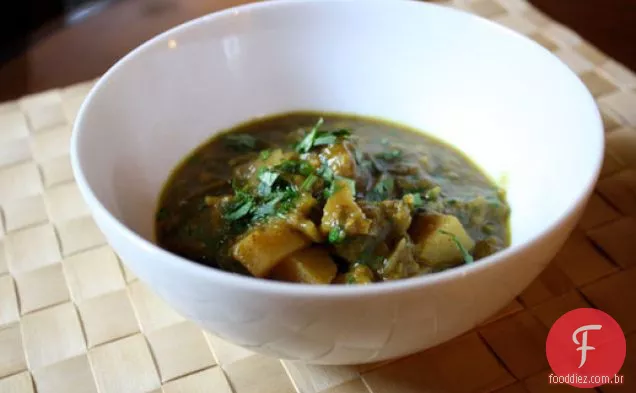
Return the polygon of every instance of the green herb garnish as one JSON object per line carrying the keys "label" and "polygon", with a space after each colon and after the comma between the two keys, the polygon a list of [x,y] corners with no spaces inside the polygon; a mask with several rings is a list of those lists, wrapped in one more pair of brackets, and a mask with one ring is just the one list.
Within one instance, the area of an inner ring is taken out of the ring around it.
{"label": "green herb garnish", "polygon": [[314,141],[313,146],[328,145],[333,144],[337,141],[337,137],[334,135],[324,135],[317,137]]}
{"label": "green herb garnish", "polygon": [[433,201],[437,200],[440,195],[442,190],[439,186],[436,186],[425,192],[424,198],[427,200]]}
{"label": "green herb garnish", "polygon": [[243,191],[237,191],[233,199],[225,210],[223,217],[227,220],[235,223],[234,228],[244,229],[248,223],[262,220],[274,215],[282,216],[295,206],[296,201],[299,195],[294,186],[290,185],[283,187],[278,186],[278,190],[273,190],[271,187],[278,177],[278,174],[271,175],[272,172],[264,172],[261,178],[261,182],[259,186],[270,185],[268,191],[259,193],[259,196],[255,197]]}
{"label": "green herb garnish", "polygon": [[314,171],[314,169],[312,165],[307,161],[300,161],[298,168],[298,173],[302,175],[307,176],[311,175]]}
{"label": "green herb garnish", "polygon": [[325,132],[318,132],[318,133],[314,141],[313,146],[327,145],[334,144],[338,138],[342,137],[346,137],[350,136],[350,131],[345,129],[335,130],[337,131]]}
{"label": "green herb garnish", "polygon": [[444,230],[437,230],[441,233],[450,237],[460,251],[462,255],[464,262],[467,264],[474,262],[474,258],[473,257],[465,248],[461,243],[455,234],[448,232]]}
{"label": "green herb garnish", "polygon": [[278,205],[275,213],[279,216],[285,218],[282,216],[294,207],[299,196],[298,191],[293,187],[287,187],[283,192],[283,196]]}
{"label": "green herb garnish", "polygon": [[417,209],[423,206],[423,201],[420,194],[416,193],[412,193],[414,194],[407,194],[410,195],[413,199],[413,207]]}
{"label": "green herb garnish", "polygon": [[390,162],[395,161],[401,158],[403,154],[401,150],[397,149],[393,149],[391,150],[382,152],[377,155],[378,157],[379,158],[385,161],[389,161]]}
{"label": "green herb garnish", "polygon": [[285,194],[281,192],[276,194],[270,199],[261,205],[256,208],[254,212],[254,219],[259,220],[275,214],[276,212],[276,207],[279,202],[284,198]]}
{"label": "green herb garnish", "polygon": [[256,147],[257,141],[254,137],[248,134],[230,134],[225,136],[223,140],[227,146],[237,151],[241,151],[243,152],[248,151],[252,151]]}
{"label": "green herb garnish", "polygon": [[368,195],[368,199],[376,202],[383,201],[389,198],[393,192],[395,184],[394,178],[386,174],[383,174]]}
{"label": "green herb garnish", "polygon": [[491,223],[487,223],[482,226],[482,232],[487,235],[491,235],[495,233],[496,231],[495,225]]}
{"label": "green herb garnish", "polygon": [[374,165],[371,159],[365,158],[365,155],[358,149],[354,149],[354,155],[355,161],[357,165],[371,171],[372,170],[374,169]]}
{"label": "green herb garnish", "polygon": [[324,119],[321,117],[313,127],[311,131],[300,141],[296,147],[296,151],[303,153],[309,152],[313,146],[319,129],[322,125],[324,123]]}
{"label": "green herb garnish", "polygon": [[235,221],[240,219],[248,215],[254,206],[254,198],[250,195],[243,192],[239,192],[231,203],[229,207],[224,214],[224,218],[229,221]]}
{"label": "green herb garnish", "polygon": [[275,215],[281,216],[286,213],[292,208],[294,207],[296,200],[299,194],[293,187],[289,186],[281,190],[274,192],[261,204],[255,210],[253,220],[260,220]]}
{"label": "green herb garnish", "polygon": [[298,173],[298,170],[300,162],[295,160],[285,160],[280,163],[273,168],[274,170],[282,172],[291,174],[295,174]]}
{"label": "green herb garnish", "polygon": [[259,154],[259,158],[264,161],[265,160],[267,160],[271,155],[271,151],[269,150],[262,150]]}
{"label": "green herb garnish", "polygon": [[344,230],[338,226],[335,226],[330,229],[328,236],[328,239],[329,243],[333,244],[337,244],[341,243],[345,240],[346,236],[346,234]]}
{"label": "green herb garnish", "polygon": [[380,153],[380,158],[381,158],[385,161],[394,161],[402,157],[402,150],[394,149],[392,150],[391,150]]}
{"label": "green herb garnish", "polygon": [[301,186],[301,190],[306,191],[307,191],[311,190],[316,181],[319,179],[316,175],[312,174],[310,174],[303,182]]}
{"label": "green herb garnish", "polygon": [[334,174],[332,169],[329,167],[327,163],[323,161],[320,168],[319,168],[317,172],[320,177],[322,177],[325,182],[330,183],[332,182],[334,178]]}
{"label": "green herb garnish", "polygon": [[338,137],[343,137],[345,138],[350,136],[351,135],[351,131],[348,129],[340,129],[329,132],[332,134]]}
{"label": "green herb garnish", "polygon": [[308,153],[314,146],[329,145],[335,143],[338,138],[345,138],[350,135],[350,131],[346,129],[341,129],[333,131],[320,131],[319,129],[325,121],[321,117],[309,133],[297,144],[295,148],[297,152],[304,153]]}
{"label": "green herb garnish", "polygon": [[314,172],[314,169],[308,161],[302,160],[286,160],[272,168],[273,170],[285,173],[292,174],[298,174],[306,176]]}
{"label": "green herb garnish", "polygon": [[258,176],[260,182],[258,186],[257,193],[262,196],[266,196],[270,194],[273,186],[279,176],[279,174],[275,172],[267,170],[263,170]]}

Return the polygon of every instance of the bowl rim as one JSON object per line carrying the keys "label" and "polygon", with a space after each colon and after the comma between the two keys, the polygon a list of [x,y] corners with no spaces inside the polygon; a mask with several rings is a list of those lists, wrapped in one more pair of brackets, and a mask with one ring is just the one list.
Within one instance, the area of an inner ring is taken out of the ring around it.
{"label": "bowl rim", "polygon": [[373,0],[275,0],[244,4],[213,12],[185,22],[158,34],[147,40],[122,57],[102,75],[91,89],[80,107],[73,128],[70,146],[71,165],[76,183],[93,216],[98,214],[133,247],[160,263],[183,270],[188,274],[199,275],[213,281],[223,280],[225,285],[252,292],[273,293],[286,296],[299,297],[348,298],[363,296],[374,296],[389,293],[400,293],[419,287],[451,281],[489,268],[531,248],[555,231],[587,201],[600,175],[605,148],[602,119],[596,103],[589,91],[575,73],[553,54],[531,39],[515,31],[487,19],[462,10],[454,9],[441,5],[413,0],[393,0],[392,6],[414,7],[427,8],[432,12],[454,14],[490,29],[496,29],[498,33],[507,35],[528,45],[533,45],[544,51],[547,61],[558,62],[557,66],[565,69],[583,89],[596,123],[589,127],[597,129],[597,155],[589,158],[595,160],[594,169],[569,206],[539,232],[523,243],[510,246],[475,263],[462,265],[433,274],[392,281],[373,283],[369,285],[317,285],[276,281],[240,275],[200,264],[170,252],[139,235],[112,214],[96,196],[84,174],[80,149],[84,119],[94,98],[109,79],[133,58],[179,34],[203,24],[212,23],[216,20],[247,13],[257,13],[262,10],[286,7],[300,7],[307,4],[356,3],[361,8]]}

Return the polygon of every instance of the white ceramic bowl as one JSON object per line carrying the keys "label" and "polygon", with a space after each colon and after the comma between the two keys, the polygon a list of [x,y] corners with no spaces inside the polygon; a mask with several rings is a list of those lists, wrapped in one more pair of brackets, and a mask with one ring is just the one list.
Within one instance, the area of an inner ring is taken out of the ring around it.
{"label": "white ceramic bowl", "polygon": [[[400,1],[309,1],[271,1],[235,8],[194,20],[152,39],[121,60],[97,83],[80,111],[72,141],[72,163],[77,183],[96,221],[115,251],[135,274],[178,312],[226,340],[268,355],[325,364],[362,363],[405,355],[440,343],[465,332],[507,304],[535,278],[559,249],[580,216],[597,176],[603,153],[603,127],[594,101],[577,77],[548,51],[512,31],[468,14],[424,3]],[[429,132],[461,148],[495,179],[505,178],[512,210],[512,247],[478,263],[419,278],[364,286],[313,286],[282,283],[242,277],[198,265],[164,251],[153,244],[153,213],[158,195],[171,169],[192,149],[219,130],[259,116],[300,109],[337,111],[371,115],[391,119]]]}

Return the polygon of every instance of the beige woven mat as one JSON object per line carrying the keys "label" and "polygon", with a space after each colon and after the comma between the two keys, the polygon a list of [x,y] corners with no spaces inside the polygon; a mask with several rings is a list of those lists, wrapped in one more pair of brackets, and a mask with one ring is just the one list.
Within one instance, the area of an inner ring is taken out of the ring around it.
{"label": "beige woven mat", "polygon": [[72,177],[68,154],[71,126],[79,106],[92,84],[88,83],[43,93],[0,105],[0,393],[146,393],[288,393],[351,393],[484,392],[519,393],[577,391],[565,385],[548,385],[549,368],[544,352],[547,329],[563,313],[574,308],[592,306],[605,310],[618,320],[628,338],[628,355],[622,371],[626,384],[601,387],[602,392],[636,392],[636,129],[636,76],[565,28],[553,22],[521,0],[456,0],[452,5],[486,16],[532,37],[560,57],[577,72],[596,97],[604,115],[608,148],[602,177],[581,224],[547,270],[519,298],[489,322],[474,331],[441,346],[396,362],[359,367],[326,367],[298,365],[256,355],[204,333],[163,304],[118,261],[90,217]]}

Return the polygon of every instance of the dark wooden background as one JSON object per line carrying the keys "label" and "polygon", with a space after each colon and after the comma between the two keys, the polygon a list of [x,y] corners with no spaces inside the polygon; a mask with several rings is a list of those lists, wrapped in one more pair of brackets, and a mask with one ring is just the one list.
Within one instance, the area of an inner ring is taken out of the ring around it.
{"label": "dark wooden background", "polygon": [[[78,21],[70,23],[64,18],[68,15],[68,3],[79,0],[3,0],[10,6],[0,13],[0,35],[4,40],[0,57],[0,101],[13,99],[23,95],[51,88],[64,86],[95,77],[106,71],[114,62],[136,46],[160,32],[185,21],[217,10],[242,3],[247,0],[113,0],[108,3],[93,8],[93,12]],[[536,6],[554,19],[572,28],[594,45],[632,69],[636,69],[636,0],[529,0]]]}

